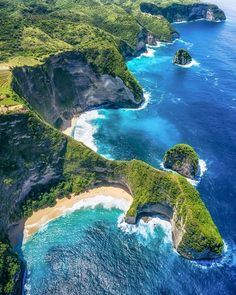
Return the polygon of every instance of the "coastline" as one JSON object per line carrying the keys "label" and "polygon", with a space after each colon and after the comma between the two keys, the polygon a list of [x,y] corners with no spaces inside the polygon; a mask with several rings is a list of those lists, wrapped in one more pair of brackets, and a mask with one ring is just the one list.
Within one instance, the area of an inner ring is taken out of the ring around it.
{"label": "coastline", "polygon": [[62,131],[65,135],[69,136],[73,136],[72,135],[74,128],[76,125],[79,115],[74,117],[71,119],[71,122],[70,127],[69,127]]}
{"label": "coastline", "polygon": [[[15,246],[25,242],[44,226],[50,222],[64,215],[77,210],[84,207],[94,207],[99,204],[105,203],[106,204],[110,203],[109,207],[113,207],[115,202],[124,201],[126,205],[131,205],[133,198],[127,191],[120,187],[112,186],[102,186],[100,187],[96,187],[78,195],[73,195],[69,198],[57,199],[55,206],[41,209],[33,213],[33,215],[27,219],[20,220],[17,224],[13,224],[9,229],[9,238],[13,246]],[[118,203],[118,207],[122,206]]]}

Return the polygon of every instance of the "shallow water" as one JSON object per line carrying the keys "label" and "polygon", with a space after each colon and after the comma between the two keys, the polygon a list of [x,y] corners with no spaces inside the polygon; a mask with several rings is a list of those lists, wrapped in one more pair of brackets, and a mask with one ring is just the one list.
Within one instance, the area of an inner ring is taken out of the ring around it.
{"label": "shallow water", "polygon": [[[236,6],[231,0],[221,4],[229,19],[224,23],[195,22],[175,25],[181,36],[181,40],[169,45],[160,44],[155,48],[149,48],[148,53],[128,62],[128,66],[145,90],[148,101],[140,110],[99,110],[85,115],[79,122],[79,129],[75,129],[74,137],[82,140],[92,148],[109,158],[116,159],[141,159],[157,167],[161,166],[163,156],[166,150],[176,143],[185,142],[192,145],[206,165],[205,171],[196,185],[223,237],[226,244],[226,251],[222,259],[208,263],[191,262],[180,257],[172,248],[168,224],[159,221],[158,225],[141,223],[136,227],[128,227],[121,222],[122,211],[118,209],[85,208],[53,221],[23,246],[23,254],[28,264],[27,294],[123,294],[127,295],[186,294],[236,294],[236,288],[236,170],[236,50]],[[181,47],[188,49],[196,62],[189,68],[176,67],[172,63],[173,54]]]}

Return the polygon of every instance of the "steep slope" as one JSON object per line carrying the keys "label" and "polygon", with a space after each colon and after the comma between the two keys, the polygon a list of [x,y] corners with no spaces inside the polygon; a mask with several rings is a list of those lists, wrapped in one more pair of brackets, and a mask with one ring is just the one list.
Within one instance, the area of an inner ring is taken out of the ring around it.
{"label": "steep slope", "polygon": [[[128,88],[119,76],[114,76],[111,74],[99,74],[93,66],[86,59],[85,55],[77,51],[78,52],[66,52],[52,57],[47,60],[45,64],[32,67],[21,67],[15,68],[13,72],[14,78],[13,83],[13,87],[17,93],[21,94],[32,107],[48,122],[58,128],[63,128],[68,127],[73,116],[77,115],[87,110],[99,107],[108,107],[112,108],[123,107],[136,107],[143,102],[142,92],[135,81],[124,67],[123,71],[130,79],[129,84],[130,88]],[[107,49],[104,58],[108,58],[110,63],[114,59],[115,55]],[[118,62],[116,68],[117,69],[122,66]],[[120,63],[124,62],[120,56]]]}
{"label": "steep slope", "polygon": [[223,246],[222,240],[214,224],[197,191],[182,177],[158,170],[140,161],[108,161],[80,143],[73,140],[45,123],[34,114],[23,107],[16,112],[1,114],[0,119],[1,129],[0,138],[4,143],[1,147],[0,160],[2,164],[0,168],[1,198],[1,205],[0,210],[1,218],[0,229],[4,233],[9,224],[23,215],[27,216],[39,208],[52,205],[58,197],[65,197],[72,193],[79,193],[100,183],[114,183],[119,184],[129,189],[134,198],[133,202],[127,214],[127,222],[136,222],[139,214],[146,211],[143,208],[154,204],[171,208],[171,215],[162,212],[158,206],[147,213],[161,213],[167,215],[172,221],[175,247],[183,256],[196,259],[217,257],[221,254]]}
{"label": "steep slope", "polygon": [[161,15],[166,18],[170,22],[192,21],[196,20],[203,19],[210,21],[222,21],[226,19],[224,12],[215,5],[202,3],[184,4],[172,3],[168,6],[164,7],[151,3],[144,2],[140,4],[140,8],[142,12],[149,13],[153,15]]}

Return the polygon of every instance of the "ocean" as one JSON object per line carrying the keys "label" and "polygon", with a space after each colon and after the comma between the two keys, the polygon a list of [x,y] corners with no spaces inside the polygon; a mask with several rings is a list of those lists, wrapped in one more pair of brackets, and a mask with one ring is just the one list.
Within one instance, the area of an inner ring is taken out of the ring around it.
{"label": "ocean", "polygon": [[[177,254],[172,245],[170,223],[156,218],[147,223],[141,222],[136,226],[127,225],[121,220],[126,207],[113,204],[91,208],[91,204],[51,222],[32,237],[22,248],[22,253],[27,263],[27,273],[25,293],[34,295],[38,294],[127,295],[185,294],[190,295],[236,294],[236,69],[236,6],[233,0],[218,1],[218,5],[226,11],[227,21],[222,23],[213,23],[202,21],[174,25],[182,37],[171,44],[159,44],[154,47],[148,47],[148,52],[128,62],[127,66],[141,84],[145,92],[146,102],[139,110],[96,110],[83,114],[78,120],[73,136],[109,159],[141,159],[158,168],[162,168],[162,161],[165,151],[176,143],[187,143],[193,146],[201,159],[201,175],[195,185],[199,191],[217,226],[225,242],[225,252],[221,259],[205,262],[188,261]],[[194,60],[190,67],[183,68],[172,65],[173,55],[180,48],[188,49]]]}

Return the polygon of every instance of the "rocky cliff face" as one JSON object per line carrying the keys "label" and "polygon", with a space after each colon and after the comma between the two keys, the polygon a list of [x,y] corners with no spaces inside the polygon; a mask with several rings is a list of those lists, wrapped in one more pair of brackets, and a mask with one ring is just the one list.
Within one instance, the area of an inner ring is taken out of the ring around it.
{"label": "rocky cliff face", "polygon": [[[162,40],[159,39],[156,35],[149,31],[145,29],[142,29],[138,35],[137,38],[137,42],[136,51],[134,55],[138,55],[141,52],[145,50],[146,50],[146,45],[153,45],[153,46],[157,45],[157,42],[161,42]],[[179,33],[175,31],[175,32],[172,33],[171,38],[169,41],[171,42],[180,37]]]}
{"label": "rocky cliff face", "polygon": [[137,214],[134,216],[126,216],[125,221],[129,224],[136,224],[139,219],[144,216],[151,216],[160,215],[170,221],[172,230],[172,239],[174,248],[183,256],[186,258],[197,260],[204,259],[212,259],[220,257],[215,251],[210,248],[205,247],[203,250],[199,251],[195,250],[192,246],[187,246],[185,241],[186,237],[187,226],[187,220],[177,212],[181,212],[179,208],[173,207],[166,203],[146,203],[146,204],[138,207]]}
{"label": "rocky cliff face", "polygon": [[182,175],[188,178],[193,179],[197,176],[199,163],[198,155],[192,147],[186,144],[177,144],[166,152],[163,162],[165,168],[170,169],[177,172]]}
{"label": "rocky cliff face", "polygon": [[151,3],[145,3],[145,2],[140,4],[140,8],[142,12],[149,13],[153,15],[161,15],[165,17],[168,21],[172,22],[191,21],[195,20],[204,19],[210,21],[222,21],[226,19],[224,12],[216,5],[201,3],[196,3],[191,5],[173,4],[167,7],[163,8]]}
{"label": "rocky cliff face", "polygon": [[63,161],[62,156],[64,152],[66,142],[64,138],[56,135],[55,130],[47,128],[45,124],[39,125],[36,118],[23,108],[12,114],[0,115],[0,140],[1,144],[0,151],[0,197],[1,195],[0,208],[1,215],[0,222],[0,230],[1,232],[8,227],[9,221],[12,218],[11,213],[17,210],[20,203],[32,190],[60,179],[62,174]]}
{"label": "rocky cliff face", "polygon": [[130,107],[136,107],[144,101],[135,99],[135,94],[129,89],[119,77],[113,77],[107,74],[99,75],[85,59],[81,53],[77,52],[67,52],[52,57],[47,60],[45,64],[32,67],[23,67],[15,68],[13,72],[14,77],[13,84],[14,90],[27,100],[28,103],[49,123],[58,128],[64,128],[70,125],[71,118],[75,115],[88,110],[99,107],[113,108]]}
{"label": "rocky cliff face", "polygon": [[192,62],[192,58],[190,54],[185,49],[181,49],[177,51],[173,59],[173,63],[177,65],[187,65],[191,63]]}

